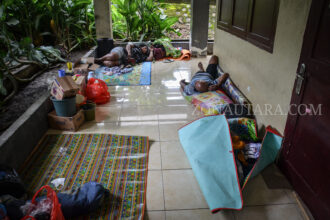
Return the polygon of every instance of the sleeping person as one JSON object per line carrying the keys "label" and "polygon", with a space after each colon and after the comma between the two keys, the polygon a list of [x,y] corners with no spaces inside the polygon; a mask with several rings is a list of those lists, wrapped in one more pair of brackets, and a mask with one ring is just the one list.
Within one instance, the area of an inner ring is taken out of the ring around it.
{"label": "sleeping person", "polygon": [[95,63],[109,67],[119,66],[123,64],[127,64],[127,56],[128,54],[125,48],[121,47],[114,47],[109,53],[100,58],[95,58]]}
{"label": "sleeping person", "polygon": [[187,83],[184,79],[180,81],[180,85],[182,90],[187,94],[185,95],[191,95],[205,92],[210,91],[214,91],[220,89],[229,76],[228,72],[224,74],[219,77],[218,74],[217,68],[218,64],[218,57],[214,55],[210,58],[210,59],[206,72],[201,62],[198,63],[199,70],[192,78],[190,83]]}
{"label": "sleeping person", "polygon": [[138,44],[128,43],[126,47],[127,48],[120,47],[116,47],[114,48],[110,51],[111,52],[100,58],[96,58],[95,61],[96,63],[110,67],[118,66],[122,65],[139,63],[146,61],[152,61],[154,57],[153,52],[154,48],[152,47],[149,48],[146,44],[142,43]]}
{"label": "sleeping person", "polygon": [[128,43],[126,47],[126,52],[127,50],[129,62],[136,63],[140,63],[146,61],[153,61],[154,55],[154,48],[152,47],[148,47],[147,44],[143,43],[138,44]]}

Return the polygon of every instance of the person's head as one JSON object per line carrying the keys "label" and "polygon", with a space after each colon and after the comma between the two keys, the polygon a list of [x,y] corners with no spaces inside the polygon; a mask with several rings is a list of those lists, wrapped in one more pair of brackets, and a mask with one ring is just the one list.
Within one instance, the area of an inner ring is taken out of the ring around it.
{"label": "person's head", "polygon": [[143,54],[148,54],[149,53],[149,49],[147,45],[148,44],[143,43],[140,43],[139,47],[140,47]]}
{"label": "person's head", "polygon": [[195,84],[195,87],[196,91],[203,93],[203,92],[207,92],[208,90],[209,85],[208,84],[207,82],[200,80],[201,81],[197,81]]}

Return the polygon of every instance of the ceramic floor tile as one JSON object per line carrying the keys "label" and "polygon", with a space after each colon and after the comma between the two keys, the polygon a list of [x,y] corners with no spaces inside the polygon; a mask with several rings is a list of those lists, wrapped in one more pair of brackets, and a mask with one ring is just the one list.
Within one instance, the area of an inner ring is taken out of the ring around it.
{"label": "ceramic floor tile", "polygon": [[244,210],[239,211],[235,211],[233,212],[235,216],[236,219],[253,220],[259,219],[272,220],[303,220],[303,219],[298,208],[295,204],[286,204],[282,205],[274,205],[262,206],[246,207],[242,209]]}
{"label": "ceramic floor tile", "polygon": [[145,213],[144,220],[165,220],[165,211],[148,211]]}
{"label": "ceramic floor tile", "polygon": [[193,73],[191,69],[192,68],[179,68],[175,70],[176,72],[180,74],[180,80],[185,79],[187,81],[189,81],[190,80]]}
{"label": "ceramic floor tile", "polygon": [[161,87],[169,89],[177,89],[177,91],[180,87],[180,80],[173,77],[160,77],[160,82],[159,82]]}
{"label": "ceramic floor tile", "polygon": [[159,88],[159,93],[162,94],[167,94],[165,93],[174,94],[181,94],[180,89],[179,91],[179,87],[175,86],[176,87],[167,87],[163,85],[160,85]]}
{"label": "ceramic floor tile", "polygon": [[290,189],[284,189],[284,191],[288,197],[291,203],[297,203],[297,200],[299,196],[297,196],[296,192],[294,190]]}
{"label": "ceramic floor tile", "polygon": [[118,127],[118,123],[116,122],[101,122],[97,123],[94,121],[90,122],[85,122],[80,128],[77,132],[78,133],[105,133],[116,134]]}
{"label": "ceramic floor tile", "polygon": [[177,69],[177,61],[175,61],[171,63],[165,63],[162,61],[157,61],[157,62],[153,64],[152,73],[152,75],[156,75],[158,76],[164,74],[168,74],[172,72],[176,67]]}
{"label": "ceramic floor tile", "polygon": [[124,135],[146,136],[148,136],[150,140],[157,141],[159,140],[159,136],[158,121],[145,121],[141,122],[138,121],[134,122],[119,122],[116,130],[117,134]]}
{"label": "ceramic floor tile", "polygon": [[145,219],[155,219],[159,220],[172,219],[234,219],[271,219],[301,219],[301,214],[292,195],[292,191],[279,189],[268,189],[261,175],[250,180],[243,192],[244,200],[244,207],[242,211],[222,211],[216,214],[211,214],[183,150],[178,140],[178,129],[190,121],[203,116],[199,111],[194,112],[194,108],[181,95],[179,82],[182,78],[189,81],[198,69],[197,64],[201,61],[206,69],[209,57],[194,59],[188,61],[176,61],[172,63],[154,62],[152,66],[151,86],[110,86],[109,91],[111,95],[110,103],[96,106],[96,120],[84,123],[77,132],[62,131],[50,129],[47,133],[65,134],[72,133],[106,133],[122,135],[128,135],[149,136],[150,142],[146,208]]}
{"label": "ceramic floor tile", "polygon": [[213,215],[209,209],[197,209],[193,210],[180,210],[166,211],[166,219],[169,220],[234,220],[234,216],[232,212],[233,211],[224,210],[220,212],[214,214]]}
{"label": "ceramic floor tile", "polygon": [[165,96],[160,100],[160,104],[162,105],[166,105],[181,106],[187,106],[191,104],[189,103],[188,103],[182,95],[183,94],[169,94]]}
{"label": "ceramic floor tile", "polygon": [[92,121],[88,122],[84,122],[80,128],[76,131],[64,131],[52,129],[47,130],[47,134],[61,134],[88,133],[99,133],[112,134],[116,134],[117,129],[118,127],[118,123],[116,122],[105,123],[105,122],[96,123],[95,121]]}
{"label": "ceramic floor tile", "polygon": [[134,93],[126,94],[124,99],[123,100],[123,104],[138,105],[158,105],[162,103],[162,100],[160,100],[159,93],[142,93],[136,92]]}
{"label": "ceramic floor tile", "polygon": [[159,120],[189,120],[198,117],[200,117],[200,112],[195,110],[192,106],[175,106],[172,105],[168,106],[159,106],[158,111],[158,116]]}
{"label": "ceramic floor tile", "polygon": [[160,141],[177,141],[179,140],[178,133],[178,129],[188,123],[187,121],[159,121],[159,127],[160,137]]}
{"label": "ceramic floor tile", "polygon": [[164,210],[164,203],[163,190],[162,171],[148,171],[147,190],[147,203],[146,210]]}
{"label": "ceramic floor tile", "polygon": [[184,169],[191,168],[190,164],[182,147],[180,143],[181,142],[160,142],[161,148],[162,170],[169,169]]}
{"label": "ceramic floor tile", "polygon": [[283,189],[268,189],[266,184],[263,179],[261,175],[257,175],[257,176],[251,179],[247,184],[243,191],[244,204],[245,206],[258,205],[284,204],[291,203],[292,203],[292,201],[287,195]]}
{"label": "ceramic floor tile", "polygon": [[151,141],[149,143],[150,145],[149,150],[149,154],[148,169],[151,170],[160,170],[162,169],[161,162],[160,144],[160,142],[157,142]]}
{"label": "ceramic floor tile", "polygon": [[110,122],[119,121],[121,109],[121,105],[111,105],[113,106],[105,107],[96,107],[95,112],[95,121],[98,122]]}
{"label": "ceramic floor tile", "polygon": [[157,109],[157,107],[153,106],[137,106],[123,105],[122,111],[121,112],[120,121],[149,121],[158,120]]}
{"label": "ceramic floor tile", "polygon": [[207,205],[203,195],[193,173],[193,171],[189,169],[190,170],[164,170],[163,173],[164,192],[165,200],[165,210],[182,209],[191,209],[204,208],[208,208],[208,205]]}
{"label": "ceramic floor tile", "polygon": [[105,107],[109,106],[118,105],[122,104],[124,100],[124,94],[120,94],[112,93],[110,91],[110,101],[107,103],[100,105],[97,106],[101,107]]}
{"label": "ceramic floor tile", "polygon": [[158,87],[151,85],[147,85],[149,86],[133,86],[127,87],[121,91],[121,93],[126,95],[131,94],[144,94],[149,93],[153,94],[158,92]]}

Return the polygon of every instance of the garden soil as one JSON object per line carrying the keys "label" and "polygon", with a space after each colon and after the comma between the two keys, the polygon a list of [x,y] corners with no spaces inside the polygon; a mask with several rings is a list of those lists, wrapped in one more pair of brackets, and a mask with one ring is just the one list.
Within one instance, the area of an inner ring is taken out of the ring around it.
{"label": "garden soil", "polygon": [[[17,119],[39,98],[46,93],[49,93],[50,86],[52,82],[58,74],[58,69],[66,69],[66,64],[61,62],[61,66],[50,70],[45,72],[23,87],[21,87],[16,95],[1,109],[0,116],[0,135]],[[74,61],[78,59],[84,55],[88,50],[82,50],[80,51],[72,52],[71,56],[67,59],[70,61]]]}

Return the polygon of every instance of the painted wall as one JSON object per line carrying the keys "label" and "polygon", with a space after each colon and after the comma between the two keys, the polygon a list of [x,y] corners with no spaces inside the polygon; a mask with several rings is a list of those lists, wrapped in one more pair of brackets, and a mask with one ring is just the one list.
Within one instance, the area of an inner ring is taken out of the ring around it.
{"label": "painted wall", "polygon": [[[280,4],[275,37],[273,54],[259,48],[254,45],[227,32],[217,29],[215,33],[214,54],[219,56],[220,60],[220,64],[224,70],[230,74],[232,79],[252,103],[257,116],[258,124],[271,125],[283,133],[286,122],[286,115],[268,115],[264,114],[268,107],[265,104],[272,107],[272,112],[279,113],[280,109],[287,114],[295,78],[297,68],[303,41],[303,37],[307,21],[311,0],[280,0]],[[257,104],[262,107],[258,110]],[[263,114],[258,114],[258,112],[263,112]]]}

